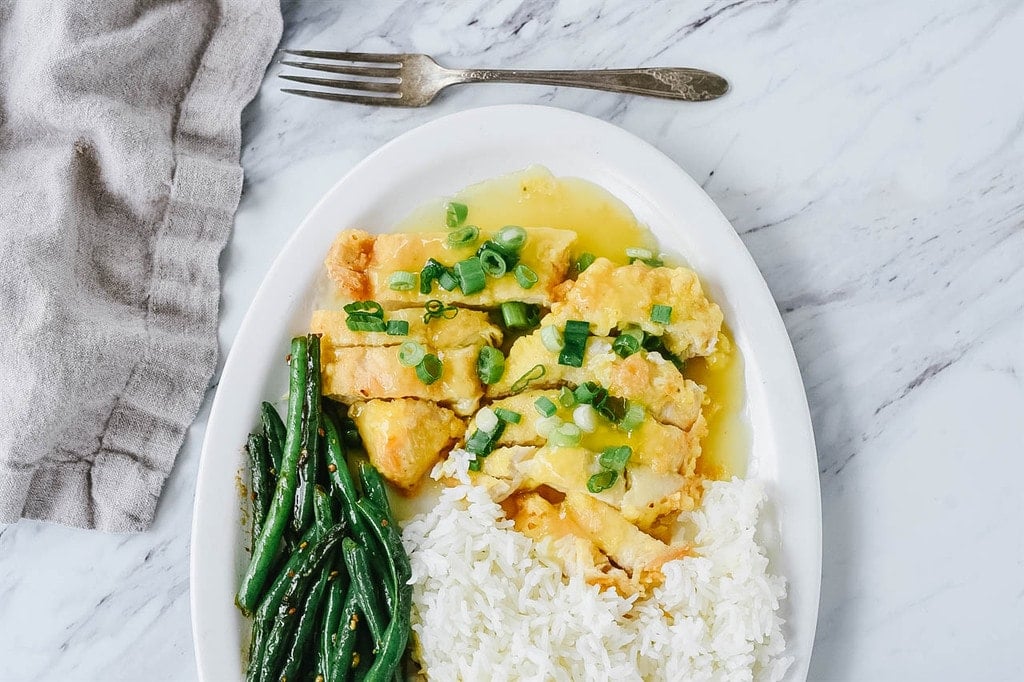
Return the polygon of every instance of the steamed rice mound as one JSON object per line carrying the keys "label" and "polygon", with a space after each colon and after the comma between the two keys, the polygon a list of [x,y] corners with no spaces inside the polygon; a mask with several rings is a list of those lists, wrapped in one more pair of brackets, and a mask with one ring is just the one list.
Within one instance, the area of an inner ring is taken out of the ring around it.
{"label": "steamed rice mound", "polygon": [[693,547],[695,555],[664,565],[665,582],[645,598],[623,598],[613,590],[587,585],[580,576],[563,577],[561,566],[551,559],[544,546],[517,532],[485,490],[469,485],[457,456],[445,462],[464,482],[445,491],[435,508],[408,521],[402,537],[411,558],[414,587],[412,623],[415,657],[431,680],[779,680],[793,660],[781,656],[785,646],[778,609],[785,594],[785,580],[768,574],[768,559],[755,538],[758,514],[766,495],[757,481],[706,482],[702,507],[681,517],[679,532]]}

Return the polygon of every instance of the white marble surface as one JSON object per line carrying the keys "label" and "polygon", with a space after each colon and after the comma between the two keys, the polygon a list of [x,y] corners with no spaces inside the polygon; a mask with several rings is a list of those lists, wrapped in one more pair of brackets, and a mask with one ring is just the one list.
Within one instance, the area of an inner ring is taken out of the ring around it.
{"label": "white marble surface", "polygon": [[[493,103],[544,103],[580,111],[614,122],[658,146],[700,182],[733,223],[764,273],[786,320],[803,373],[818,439],[824,518],[824,562],[820,619],[810,678],[844,680],[1024,680],[1020,643],[1024,638],[1024,100],[1024,6],[1021,2],[708,0],[702,3],[520,0],[403,3],[350,1],[286,3],[286,46],[430,52],[450,65],[548,67],[691,65],[712,68],[732,80],[733,93],[716,103],[693,105],[532,86],[479,86],[454,91],[426,110],[383,110],[308,101],[282,95],[271,77],[244,118],[246,184],[234,235],[223,257],[222,350],[228,351],[242,315],[278,249],[322,192],[364,155],[399,133],[446,113]],[[167,484],[152,532],[132,537],[112,537],[26,522],[0,530],[0,680],[172,680],[195,678],[188,608],[188,545],[195,472],[210,401],[206,402]]]}

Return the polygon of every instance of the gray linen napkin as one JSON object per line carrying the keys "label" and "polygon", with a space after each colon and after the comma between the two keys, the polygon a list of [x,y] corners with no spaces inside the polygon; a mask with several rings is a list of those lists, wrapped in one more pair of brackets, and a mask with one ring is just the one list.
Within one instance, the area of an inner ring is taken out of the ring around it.
{"label": "gray linen napkin", "polygon": [[241,189],[240,112],[254,96],[282,30],[278,0],[0,0],[0,524],[26,517],[115,532],[141,531],[150,525],[160,490],[204,395],[216,363],[219,290],[218,258],[229,234]]}

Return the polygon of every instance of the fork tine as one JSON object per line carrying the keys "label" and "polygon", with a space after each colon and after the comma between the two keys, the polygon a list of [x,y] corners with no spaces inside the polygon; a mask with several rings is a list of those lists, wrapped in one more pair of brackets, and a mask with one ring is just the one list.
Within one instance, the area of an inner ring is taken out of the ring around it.
{"label": "fork tine", "polygon": [[400,64],[404,54],[390,54],[355,52],[322,51],[316,50],[294,50],[286,49],[282,52],[296,56],[339,60],[356,62],[377,63],[389,63]]}
{"label": "fork tine", "polygon": [[352,76],[360,76],[398,79],[399,71],[397,68],[352,66],[328,64],[309,62],[298,62],[287,60],[283,60],[280,64],[297,68],[310,69]]}
{"label": "fork tine", "polygon": [[378,106],[410,106],[400,97],[368,96],[352,95],[329,92],[311,91],[291,89],[282,89],[281,91],[285,93],[321,99]]}
{"label": "fork tine", "polygon": [[396,82],[383,82],[359,80],[351,80],[318,78],[283,74],[279,74],[279,78],[300,83],[360,91],[387,93],[398,93],[400,84]]}

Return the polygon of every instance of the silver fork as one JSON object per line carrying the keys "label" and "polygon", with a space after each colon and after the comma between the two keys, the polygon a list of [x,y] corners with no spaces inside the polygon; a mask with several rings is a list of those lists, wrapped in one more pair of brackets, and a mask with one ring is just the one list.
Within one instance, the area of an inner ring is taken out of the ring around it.
{"label": "silver fork", "polygon": [[728,82],[720,76],[704,70],[689,68],[650,68],[595,70],[534,70],[446,69],[427,55],[410,53],[389,54],[306,50],[284,50],[287,54],[329,61],[281,61],[284,66],[333,73],[343,78],[321,78],[280,73],[281,78],[300,83],[331,88],[327,91],[317,90],[281,89],[287,93],[336,101],[387,106],[419,107],[429,104],[441,90],[460,83],[507,82],[576,87],[691,101],[706,101],[720,97],[728,91]]}

